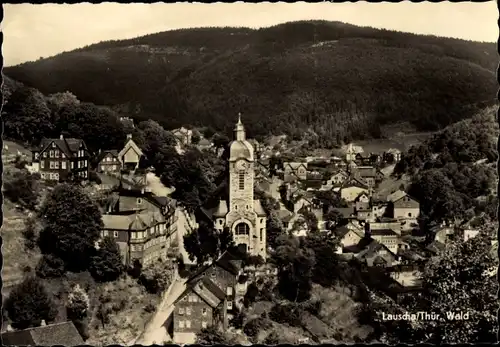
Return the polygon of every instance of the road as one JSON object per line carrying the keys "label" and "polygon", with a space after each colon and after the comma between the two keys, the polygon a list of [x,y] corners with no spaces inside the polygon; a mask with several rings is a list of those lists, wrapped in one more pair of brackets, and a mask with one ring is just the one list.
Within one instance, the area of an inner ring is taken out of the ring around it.
{"label": "road", "polygon": [[174,303],[177,299],[184,291],[186,288],[185,280],[176,275],[176,278],[167,291],[154,317],[147,325],[143,334],[135,341],[132,344],[150,345],[155,344],[162,344],[165,342],[170,342],[171,338],[167,331],[167,328],[165,323],[174,310]]}

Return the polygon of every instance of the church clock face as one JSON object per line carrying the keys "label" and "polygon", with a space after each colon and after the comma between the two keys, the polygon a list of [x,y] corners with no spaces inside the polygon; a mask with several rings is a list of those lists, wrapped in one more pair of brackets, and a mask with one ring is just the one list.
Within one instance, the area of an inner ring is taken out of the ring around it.
{"label": "church clock face", "polygon": [[236,169],[240,171],[246,170],[247,167],[247,163],[243,160],[239,160],[236,164]]}

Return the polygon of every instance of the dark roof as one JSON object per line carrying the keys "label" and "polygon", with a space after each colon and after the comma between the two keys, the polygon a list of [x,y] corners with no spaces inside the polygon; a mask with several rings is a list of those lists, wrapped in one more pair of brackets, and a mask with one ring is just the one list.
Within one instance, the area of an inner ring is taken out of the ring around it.
{"label": "dark roof", "polygon": [[226,294],[212,281],[206,276],[201,279],[201,280],[205,288],[206,288],[220,300],[222,301],[226,299]]}
{"label": "dark roof", "polygon": [[242,266],[242,262],[241,258],[237,255],[229,252],[230,251],[225,251],[219,258],[216,262],[215,262],[217,266],[219,266],[234,275],[238,275],[239,272]]}
{"label": "dark roof", "polygon": [[18,331],[2,333],[1,337],[4,345],[37,345],[42,346],[63,345],[68,346],[83,345],[84,341],[72,322],[64,322],[62,323],[52,324]]}
{"label": "dark roof", "polygon": [[370,232],[371,235],[389,236],[393,235],[397,235],[397,234],[394,230],[390,229],[371,229]]}
{"label": "dark roof", "polygon": [[102,161],[102,159],[108,155],[106,154],[110,154],[115,157],[118,158],[118,151],[116,150],[104,150],[99,153],[96,159],[96,163],[97,161],[98,163]]}
{"label": "dark roof", "polygon": [[73,157],[73,154],[79,150],[81,145],[86,145],[82,139],[70,138],[57,138],[59,139],[53,138],[46,138],[42,139],[39,147],[39,151],[42,152],[48,148],[53,141],[59,149],[68,157]]}
{"label": "dark roof", "polygon": [[358,167],[357,169],[357,173],[362,177],[364,178],[367,177],[375,177],[376,175],[376,168],[372,167]]}
{"label": "dark roof", "polygon": [[355,210],[354,206],[350,206],[352,207],[342,208],[336,208],[336,210],[337,210],[342,214],[344,218],[348,218],[353,216],[355,212]]}

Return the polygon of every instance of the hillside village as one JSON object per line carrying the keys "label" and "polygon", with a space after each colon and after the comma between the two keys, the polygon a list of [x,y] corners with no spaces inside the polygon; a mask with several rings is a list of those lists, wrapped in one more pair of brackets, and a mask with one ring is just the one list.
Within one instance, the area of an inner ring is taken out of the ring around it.
{"label": "hillside village", "polygon": [[[30,337],[34,343],[43,343],[35,339],[49,330],[73,336],[75,343],[93,343],[151,344],[167,342],[192,343],[206,339],[229,343],[318,343],[354,341],[375,341],[381,334],[354,313],[366,304],[356,302],[358,295],[372,295],[399,303],[423,289],[423,275],[426,264],[445,249],[449,242],[466,242],[480,233],[482,214],[469,220],[446,220],[425,232],[418,227],[422,204],[407,192],[408,179],[395,177],[392,172],[405,155],[400,149],[390,148],[381,153],[365,153],[361,147],[350,144],[328,156],[297,156],[287,149],[294,146],[283,136],[262,143],[245,137],[244,126],[240,119],[235,127],[233,140],[221,148],[195,130],[181,128],[170,132],[176,138],[174,147],[179,156],[193,149],[227,162],[219,188],[214,191],[215,203],[206,203],[194,209],[188,208],[171,196],[178,189],[165,187],[156,176],[154,167],[142,168],[145,152],[136,143],[132,135],[127,135],[123,147],[99,149],[92,153],[83,139],[66,137],[45,138],[28,152],[13,151],[5,143],[3,159],[5,163],[39,178],[49,195],[58,190],[79,191],[98,203],[101,222],[94,247],[98,251],[103,247],[121,264],[101,260],[103,268],[96,273],[91,271],[94,280],[84,284],[67,274],[58,262],[45,255],[36,267],[36,275],[46,279],[51,287],[58,276],[64,279],[70,295],[76,291],[88,301],[84,315],[72,320],[69,307],[66,314],[49,315],[51,322],[43,320],[34,326],[7,324],[1,338],[12,343]],[[320,306],[314,311],[301,304],[296,323],[287,321],[291,306],[280,301],[286,294],[274,292],[286,271],[276,252],[283,243],[292,242],[288,247],[297,247],[294,240],[331,244],[330,250],[315,249],[317,260],[334,262],[337,273],[328,281],[328,269],[312,286],[304,302]],[[122,315],[137,310],[136,306],[111,308],[105,315],[102,311],[116,290],[134,290],[143,297],[151,297],[139,319],[134,313],[127,319]],[[201,245],[203,233],[211,223],[219,239],[215,251],[194,249],[190,235],[195,235]],[[347,307],[353,331],[341,333],[336,326],[341,305]],[[13,290],[31,280],[31,268],[27,274],[10,285]],[[345,279],[345,273],[358,272],[359,279]],[[121,118],[120,122],[129,122],[135,127],[132,120]],[[339,264],[347,266],[342,276]],[[89,283],[104,283],[94,289]],[[90,295],[99,293],[99,303]],[[63,340],[46,340],[56,344]],[[14,208],[25,210],[19,204]]]}

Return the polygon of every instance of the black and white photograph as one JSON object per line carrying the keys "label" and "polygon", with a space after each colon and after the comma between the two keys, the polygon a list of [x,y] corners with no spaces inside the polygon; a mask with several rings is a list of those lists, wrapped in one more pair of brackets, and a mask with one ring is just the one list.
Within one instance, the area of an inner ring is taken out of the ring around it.
{"label": "black and white photograph", "polygon": [[353,343],[406,344],[496,343],[498,330],[498,173],[498,10],[496,2],[358,2],[286,3],[149,3],[4,4],[2,25],[2,210],[2,344],[16,346],[140,345],[193,344],[212,345],[349,344]]}

